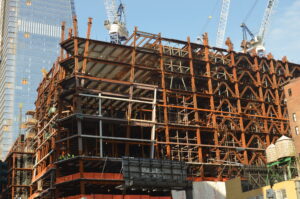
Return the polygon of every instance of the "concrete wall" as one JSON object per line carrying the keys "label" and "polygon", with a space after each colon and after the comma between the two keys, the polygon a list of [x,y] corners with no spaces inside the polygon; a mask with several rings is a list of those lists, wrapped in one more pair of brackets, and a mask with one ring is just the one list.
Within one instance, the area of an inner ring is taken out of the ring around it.
{"label": "concrete wall", "polygon": [[[246,192],[242,192],[241,182],[240,178],[235,178],[235,179],[227,181],[226,184],[226,189],[227,199],[254,199],[259,197],[260,196],[265,199],[267,199],[266,192],[270,187],[271,186],[267,186],[257,189]],[[296,180],[288,180],[290,181],[286,181],[275,184],[272,188],[275,192],[278,192],[284,189],[286,192],[286,198],[289,199],[298,199],[297,195],[296,184]]]}

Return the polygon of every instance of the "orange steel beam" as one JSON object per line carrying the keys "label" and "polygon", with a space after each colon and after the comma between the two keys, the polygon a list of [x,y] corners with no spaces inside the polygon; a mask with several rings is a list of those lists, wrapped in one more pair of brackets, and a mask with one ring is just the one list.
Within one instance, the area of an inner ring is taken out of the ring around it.
{"label": "orange steel beam", "polygon": [[[163,95],[163,100],[164,108],[163,106],[164,112],[164,121],[166,126],[165,127],[165,133],[166,141],[169,142],[170,138],[169,139],[169,134],[168,117],[167,102],[166,86],[165,79],[165,71],[164,66],[163,53],[163,49],[161,36],[159,33],[160,42],[159,42],[160,64],[161,76],[161,80]],[[167,145],[166,148],[167,154],[165,155],[170,158],[171,153],[171,149],[169,145]]]}
{"label": "orange steel beam", "polygon": [[[89,43],[91,30],[92,24],[92,18],[89,18],[88,23],[88,27],[86,35],[87,40],[86,38],[86,40],[84,53],[84,57],[87,57],[89,53]],[[83,62],[82,71],[80,71],[84,74],[86,71],[87,62],[87,58],[85,58]]]}
{"label": "orange steel beam", "polygon": [[[195,77],[193,61],[192,49],[190,41],[190,37],[187,38],[188,44],[189,62],[190,71],[191,77],[191,83],[193,95],[193,107],[198,110],[197,97],[195,93],[197,92],[196,88]],[[200,127],[198,127],[197,130],[196,134],[197,138],[197,144],[201,144],[201,137],[200,132],[201,134]],[[199,145],[198,150],[198,160],[199,162],[203,162],[202,151],[201,147]],[[198,111],[195,111],[194,116],[197,123],[199,122],[199,115]],[[199,171],[202,173],[203,173],[203,171]]]}
{"label": "orange steel beam", "polygon": [[123,175],[118,173],[95,173],[89,172],[91,173],[84,172],[83,173],[79,173],[73,174],[66,176],[56,178],[56,184],[60,184],[65,182],[72,181],[80,179],[97,180],[102,180],[119,181],[123,181]]}
{"label": "orange steel beam", "polygon": [[[105,119],[104,133],[110,136],[120,137],[119,132],[125,138],[143,138],[153,122],[146,127],[142,123],[131,121],[135,119],[147,119],[151,113],[151,104],[137,104],[131,100],[149,101],[153,95],[149,92],[144,92],[135,86],[151,86],[157,88],[157,96],[156,113],[157,117],[155,134],[155,158],[187,161],[192,171],[191,175],[199,180],[225,180],[236,170],[229,168],[225,172],[222,164],[235,159],[235,164],[258,165],[266,161],[263,155],[265,148],[283,134],[288,133],[288,118],[286,118],[286,108],[283,103],[282,82],[296,74],[298,65],[288,63],[286,58],[282,61],[275,61],[271,55],[267,58],[261,58],[254,54],[237,53],[233,51],[233,45],[228,38],[226,42],[228,50],[209,47],[207,33],[203,37],[203,45],[192,43],[188,37],[186,41],[164,38],[159,34],[152,34],[139,31],[135,28],[134,33],[130,36],[125,45],[117,45],[90,39],[91,18],[88,23],[87,38],[79,38],[77,31],[77,21],[74,17],[73,24],[73,31],[70,31],[69,38],[65,42],[63,34],[61,45],[63,50],[60,59],[49,72],[40,85],[38,91],[37,114],[41,127],[50,119],[47,113],[49,108],[58,103],[59,109],[59,119],[64,119],[65,115],[72,114],[86,115],[95,114],[97,99],[90,99],[79,94],[84,93],[88,94],[103,93],[111,94],[115,99],[104,99],[102,108]],[[61,125],[49,143],[41,144],[44,135],[38,136],[37,149],[37,159],[42,160],[55,146],[55,152],[61,155],[62,151],[59,146],[66,147],[68,153],[75,153],[78,148],[78,154],[85,158],[88,153],[83,151],[90,149],[90,144],[98,149],[100,139],[97,133],[93,132],[94,138],[76,138],[88,133],[84,128],[89,128],[88,117],[78,117],[75,122],[76,132],[66,124],[74,121],[67,118]],[[104,147],[104,152],[109,156],[120,158],[124,154],[130,156],[132,151],[135,156],[148,157],[147,148],[151,145],[136,141],[109,140]],[[75,179],[103,179],[98,173],[88,174],[86,168],[91,166],[83,159],[78,162],[79,177],[74,174],[65,176],[63,170],[57,169],[56,183],[68,183]],[[38,165],[38,178],[43,179],[45,169],[58,158],[52,155],[49,159],[41,161]],[[80,193],[84,194],[90,182],[81,180],[80,185]],[[123,126],[118,124],[119,119],[129,122]],[[117,97],[124,98],[129,101],[118,101]],[[68,88],[73,91],[62,95]],[[276,74],[277,71],[284,71],[284,74]],[[103,120],[100,116],[92,120]],[[214,177],[207,177],[205,173],[209,173]],[[60,197],[59,189],[55,196]],[[66,81],[66,74],[70,79]],[[124,127],[118,131],[117,127]],[[68,160],[69,164],[74,160]],[[119,117],[113,116],[118,113]],[[68,81],[73,84],[68,85]]]}

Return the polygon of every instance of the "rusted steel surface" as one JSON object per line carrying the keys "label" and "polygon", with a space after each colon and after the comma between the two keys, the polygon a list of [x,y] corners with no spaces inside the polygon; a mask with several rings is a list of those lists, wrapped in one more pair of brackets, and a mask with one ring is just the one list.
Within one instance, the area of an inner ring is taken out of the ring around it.
{"label": "rusted steel surface", "polygon": [[[115,182],[101,183],[84,178],[87,172],[96,173],[121,173],[121,167],[119,159],[125,156],[144,158],[166,159],[185,161],[189,166],[190,179],[204,180],[211,179],[222,181],[240,174],[240,165],[263,166],[266,162],[264,151],[269,144],[274,142],[282,135],[289,134],[289,125],[282,84],[289,79],[300,76],[300,66],[283,60],[275,60],[271,54],[266,57],[259,57],[254,54],[240,53],[233,51],[231,41],[227,40],[228,50],[210,47],[207,34],[203,35],[203,45],[190,42],[189,38],[185,41],[164,38],[159,34],[141,32],[136,28],[129,40],[123,46],[90,39],[91,19],[88,23],[87,38],[80,38],[77,34],[77,20],[74,19],[74,30],[69,32],[69,38],[61,42],[61,55],[40,84],[36,104],[37,133],[35,138],[36,154],[36,163],[34,167],[32,194],[41,198],[54,197],[59,198],[94,193],[96,187],[100,188],[98,194],[118,193]],[[77,181],[70,180],[53,187],[62,179],[75,174],[79,176]],[[42,190],[38,188],[40,180],[42,184]]]}
{"label": "rusted steel surface", "polygon": [[6,162],[8,169],[7,184],[3,192],[3,198],[9,198],[13,199],[17,197],[22,197],[26,198],[30,196],[30,187],[32,175],[32,168],[34,160],[34,151],[31,147],[32,138],[28,136],[26,139],[22,134],[15,142],[6,158],[5,162]]}

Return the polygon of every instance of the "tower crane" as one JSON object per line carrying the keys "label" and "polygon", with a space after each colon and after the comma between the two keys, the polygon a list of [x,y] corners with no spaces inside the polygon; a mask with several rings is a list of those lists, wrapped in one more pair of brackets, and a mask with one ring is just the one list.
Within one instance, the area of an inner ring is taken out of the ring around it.
{"label": "tower crane", "polygon": [[220,47],[221,48],[223,46],[225,35],[227,23],[228,16],[229,12],[230,4],[230,0],[222,0],[222,6],[221,10],[220,19],[218,27],[217,35],[216,40],[216,47]]}
{"label": "tower crane", "polygon": [[[274,10],[275,5],[278,3],[278,0],[268,0],[267,6],[265,10],[264,14],[260,27],[258,34],[255,36],[249,29],[245,23],[242,23],[241,25],[243,32],[243,37],[242,48],[246,50],[246,51],[250,51],[254,49],[256,50],[256,51],[259,55],[263,55],[265,51],[264,41],[266,33],[269,27],[271,17]],[[251,39],[249,42],[246,35],[249,34],[251,38]]]}
{"label": "tower crane", "polygon": [[110,37],[111,43],[120,44],[128,38],[128,31],[126,27],[125,8],[123,3],[119,0],[118,3],[114,0],[104,0],[104,3],[106,11],[107,17],[108,19],[104,21],[104,25],[107,30],[108,30]]}

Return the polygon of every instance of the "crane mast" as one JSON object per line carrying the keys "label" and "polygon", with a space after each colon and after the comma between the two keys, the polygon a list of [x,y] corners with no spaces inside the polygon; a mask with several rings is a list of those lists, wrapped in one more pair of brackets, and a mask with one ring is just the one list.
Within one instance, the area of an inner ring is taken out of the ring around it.
{"label": "crane mast", "polygon": [[127,40],[128,38],[128,31],[126,27],[125,8],[121,1],[120,0],[118,4],[117,5],[116,0],[104,0],[104,3],[106,11],[107,16],[107,20],[104,21],[104,25],[108,31],[110,36],[111,43],[119,44],[123,41]]}
{"label": "crane mast", "polygon": [[224,42],[226,29],[228,17],[230,5],[230,0],[223,0],[222,2],[222,6],[221,10],[220,19],[218,27],[217,35],[216,40],[216,47],[220,47],[221,48],[223,46]]}
{"label": "crane mast", "polygon": [[261,38],[262,45],[264,42],[265,35],[268,29],[270,22],[271,16],[273,12],[274,8],[277,3],[278,0],[269,0],[267,6],[266,10],[265,11],[263,19],[259,30],[259,34],[258,34]]}
{"label": "crane mast", "polygon": [[[244,22],[241,26],[243,30],[243,38],[242,49],[243,47],[246,51],[250,51],[254,48],[259,55],[263,55],[265,52],[264,42],[265,36],[269,26],[271,17],[275,6],[278,2],[278,0],[268,0],[268,3],[264,13],[264,14],[260,27],[259,32],[255,37],[253,34],[246,25]],[[247,39],[247,33],[251,36],[251,40],[249,42]]]}

